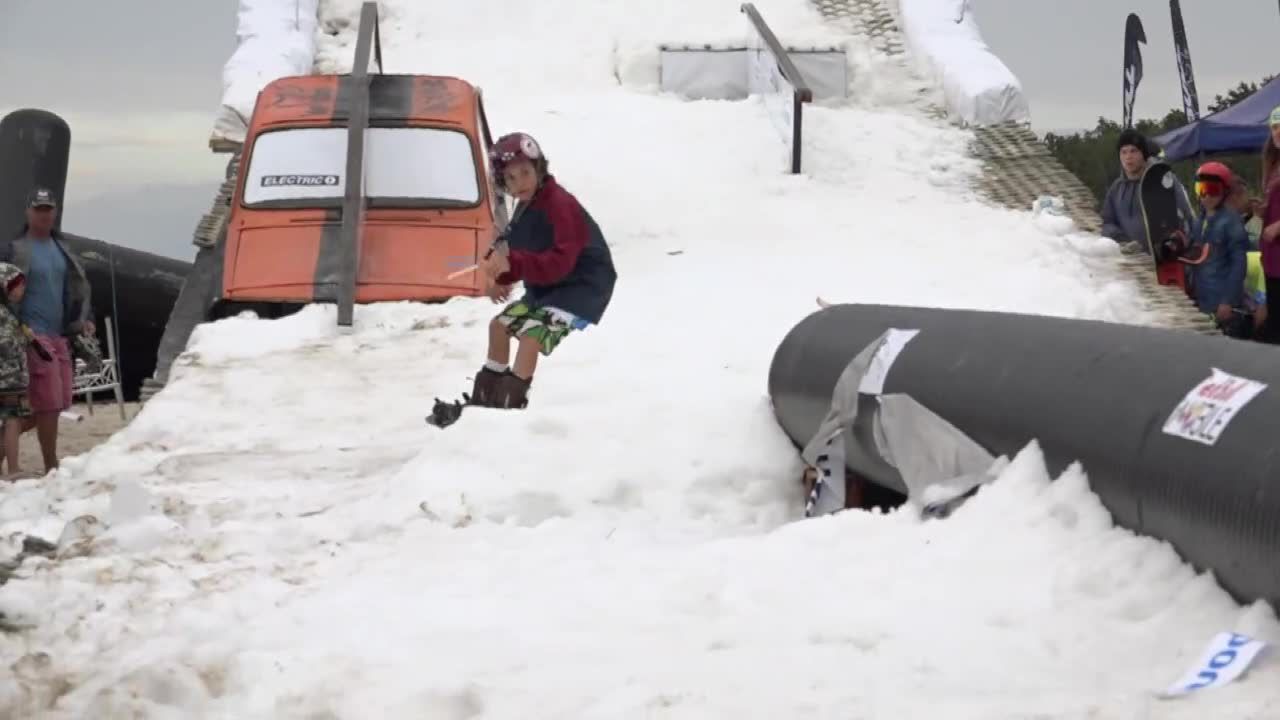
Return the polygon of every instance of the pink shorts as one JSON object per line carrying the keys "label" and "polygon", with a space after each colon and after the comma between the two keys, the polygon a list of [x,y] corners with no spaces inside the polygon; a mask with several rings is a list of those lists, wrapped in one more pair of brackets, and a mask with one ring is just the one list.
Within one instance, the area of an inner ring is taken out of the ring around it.
{"label": "pink shorts", "polygon": [[65,337],[37,336],[50,351],[53,356],[53,361],[42,360],[33,347],[27,347],[27,357],[30,380],[28,392],[32,413],[60,412],[70,408],[72,403],[73,373],[73,362],[71,358],[69,342]]}

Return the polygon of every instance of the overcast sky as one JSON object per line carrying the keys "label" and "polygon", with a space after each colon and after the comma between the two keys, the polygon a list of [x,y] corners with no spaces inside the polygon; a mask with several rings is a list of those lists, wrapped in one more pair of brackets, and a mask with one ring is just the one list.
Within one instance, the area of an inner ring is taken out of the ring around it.
{"label": "overcast sky", "polygon": [[[0,0],[5,10],[0,37],[0,113],[28,105],[56,111],[71,123],[73,140],[64,225],[68,230],[179,258],[192,258],[191,234],[201,214],[207,211],[225,166],[225,156],[214,156],[206,146],[221,93],[221,67],[234,49],[237,0]],[[1149,43],[1143,48],[1144,76],[1135,101],[1137,117],[1157,117],[1180,103],[1167,0],[972,0],[985,41],[1022,81],[1037,131],[1092,127],[1099,114],[1119,120],[1124,20],[1131,10],[1142,17]],[[1183,10],[1202,108],[1241,80],[1255,81],[1277,69],[1280,12],[1272,0],[1184,0]]]}
{"label": "overcast sky", "polygon": [[[1100,115],[1119,121],[1122,114],[1122,67],[1125,20],[1131,11],[1140,15],[1148,42],[1142,48],[1144,74],[1135,99],[1135,118],[1158,118],[1182,103],[1173,45],[1169,0],[971,0],[977,22],[988,45],[1018,77],[1031,106],[1033,126],[1038,132],[1059,128],[1092,128]],[[1242,81],[1256,82],[1266,75],[1280,72],[1280,10],[1274,0],[1182,0],[1181,6],[1202,115],[1215,97]]]}
{"label": "overcast sky", "polygon": [[4,12],[0,27],[0,115],[18,107],[38,107],[59,113],[72,127],[72,148],[63,226],[66,230],[181,259],[194,257],[191,235],[201,215],[208,211],[226,165],[226,156],[214,156],[206,146],[222,91],[221,68],[234,49],[238,0],[0,0]]}

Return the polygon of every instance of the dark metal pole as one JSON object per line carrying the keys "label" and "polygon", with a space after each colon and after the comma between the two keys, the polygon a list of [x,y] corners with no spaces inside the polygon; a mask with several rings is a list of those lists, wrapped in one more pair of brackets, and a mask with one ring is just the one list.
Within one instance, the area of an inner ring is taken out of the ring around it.
{"label": "dark metal pole", "polygon": [[792,149],[792,174],[799,174],[801,170],[802,150],[802,112],[803,102],[800,94],[797,90],[793,95]]}
{"label": "dark metal pole", "polygon": [[739,8],[747,17],[775,59],[779,70],[783,77],[793,87],[792,144],[792,152],[791,173],[796,174],[801,172],[802,104],[812,101],[812,92],[786,50],[752,3],[745,3]]}
{"label": "dark metal pole", "polygon": [[352,327],[360,254],[361,233],[366,205],[364,194],[365,138],[369,120],[369,95],[370,81],[368,70],[371,53],[376,58],[381,72],[380,38],[377,31],[378,17],[376,2],[365,2],[362,7],[353,67],[349,76],[341,81],[351,84],[352,105],[349,120],[345,187],[342,220],[342,255],[340,259],[340,282],[337,294],[337,324],[343,327]]}

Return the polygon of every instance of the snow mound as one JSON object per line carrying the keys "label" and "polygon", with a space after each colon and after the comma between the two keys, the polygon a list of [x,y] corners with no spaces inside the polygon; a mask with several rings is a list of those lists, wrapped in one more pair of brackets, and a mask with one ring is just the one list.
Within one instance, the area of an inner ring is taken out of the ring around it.
{"label": "snow mound", "polygon": [[[315,515],[226,519],[215,530],[189,533],[166,547],[119,550],[61,563],[62,582],[12,580],[0,593],[0,609],[16,608],[39,645],[48,644],[54,619],[86,595],[109,611],[79,620],[76,634],[92,636],[111,657],[62,697],[61,704],[95,716],[343,717],[428,709],[443,717],[517,717],[535,702],[547,717],[630,717],[659,711],[680,716],[781,716],[843,706],[871,716],[911,717],[946,706],[948,717],[1080,717],[1101,713],[1128,716],[1152,708],[1152,695],[1193,660],[1204,638],[1225,627],[1275,642],[1280,631],[1268,607],[1239,608],[1207,577],[1190,571],[1167,545],[1114,528],[1078,467],[1052,482],[1034,444],[1019,454],[1000,476],[945,521],[924,521],[905,512],[851,513],[781,526],[777,518],[733,531],[714,519],[630,510],[556,514],[534,525],[485,515],[498,490],[481,491],[470,516],[441,517],[383,501],[381,530],[373,528],[372,502],[344,503],[357,494],[330,476],[316,478],[336,507]],[[1212,708],[1248,712],[1276,699],[1280,667],[1263,664],[1243,683],[1167,705],[1168,717],[1193,717]],[[57,683],[77,656],[60,654],[47,668],[19,680],[19,694]],[[583,490],[574,481],[554,478],[542,482],[543,502],[569,507]],[[401,460],[400,477],[365,474],[365,482],[400,492],[416,462]],[[818,679],[803,667],[848,667],[860,680]],[[166,483],[167,494],[192,497],[200,480],[189,467],[185,483]],[[468,478],[454,478],[454,491],[469,486]]]}
{"label": "snow mound", "polygon": [[238,46],[223,68],[223,94],[212,135],[213,140],[243,143],[258,94],[268,83],[280,77],[311,74],[314,63],[319,0],[240,0],[237,34]]}
{"label": "snow mound", "polygon": [[[521,129],[537,135],[560,181],[590,209],[614,250],[619,286],[601,325],[572,336],[539,366],[526,412],[471,409],[446,431],[425,426],[432,399],[466,391],[485,354],[486,325],[497,308],[483,299],[359,306],[351,332],[336,329],[334,307],[316,306],[284,319],[228,318],[199,328],[162,391],[118,435],[46,478],[16,483],[0,492],[0,559],[14,556],[28,534],[51,541],[52,552],[24,557],[0,587],[0,609],[22,632],[0,634],[0,660],[17,682],[0,684],[0,717],[281,718],[446,717],[629,717],[937,716],[941,706],[949,717],[1247,716],[1280,701],[1280,668],[1260,665],[1242,683],[1155,707],[1150,694],[1180,676],[1208,638],[1224,628],[1280,640],[1269,608],[1236,606],[1207,575],[1196,575],[1166,545],[1113,528],[1078,467],[1052,483],[1034,445],[946,521],[922,521],[909,513],[850,513],[799,523],[798,454],[772,418],[764,383],[775,346],[821,295],[835,300],[1017,311],[1132,322],[1142,319],[1134,285],[1095,281],[1088,255],[1031,215],[978,203],[966,131],[887,106],[807,109],[806,176],[786,175],[786,151],[758,102],[688,103],[623,87],[614,73],[618,53],[680,33],[741,26],[736,2],[493,2],[477,7],[384,1],[387,71],[457,74],[482,86],[495,133]],[[335,71],[349,63],[354,1],[324,2],[316,61]],[[775,0],[760,7],[770,21],[822,33],[807,3]]]}
{"label": "snow mound", "polygon": [[905,36],[921,69],[938,81],[944,92],[948,109],[955,118],[969,125],[996,125],[1008,122],[1030,122],[1029,104],[1015,75],[991,50],[982,39],[971,0],[896,0],[899,19]]}

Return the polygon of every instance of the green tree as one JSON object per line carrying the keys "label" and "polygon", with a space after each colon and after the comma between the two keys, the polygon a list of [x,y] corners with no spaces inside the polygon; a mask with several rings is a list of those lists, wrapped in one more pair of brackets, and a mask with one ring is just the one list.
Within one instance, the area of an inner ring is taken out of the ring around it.
{"label": "green tree", "polygon": [[1219,95],[1215,96],[1213,103],[1208,108],[1208,112],[1213,113],[1222,111],[1238,103],[1251,95],[1258,90],[1260,86],[1264,85],[1274,79],[1275,75],[1268,75],[1258,84],[1246,82],[1242,82],[1234,88],[1228,91],[1227,96]]}
{"label": "green tree", "polygon": [[[1099,116],[1094,128],[1084,132],[1065,135],[1050,133],[1045,135],[1044,140],[1052,154],[1090,189],[1100,206],[1110,185],[1120,173],[1116,144],[1122,129],[1118,122]],[[1256,192],[1260,171],[1258,152],[1214,158],[1226,164]],[[1171,109],[1160,119],[1142,119],[1135,122],[1135,128],[1144,135],[1151,138],[1186,124],[1187,118],[1182,109]],[[1234,105],[1248,97],[1262,84],[1269,82],[1274,76],[1268,76],[1259,84],[1243,82],[1223,95],[1218,95],[1209,108],[1209,112],[1218,112]],[[1189,189],[1196,168],[1203,160],[1196,158],[1174,163],[1175,171]]]}

